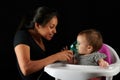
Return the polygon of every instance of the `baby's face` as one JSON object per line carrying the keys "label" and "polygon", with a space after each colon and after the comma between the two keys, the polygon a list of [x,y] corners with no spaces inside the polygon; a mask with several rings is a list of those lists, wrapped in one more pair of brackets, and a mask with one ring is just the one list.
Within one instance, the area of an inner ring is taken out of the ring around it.
{"label": "baby's face", "polygon": [[88,54],[89,53],[88,46],[89,46],[87,40],[86,41],[86,36],[84,35],[79,35],[77,38],[77,42],[76,47],[78,51],[79,54]]}

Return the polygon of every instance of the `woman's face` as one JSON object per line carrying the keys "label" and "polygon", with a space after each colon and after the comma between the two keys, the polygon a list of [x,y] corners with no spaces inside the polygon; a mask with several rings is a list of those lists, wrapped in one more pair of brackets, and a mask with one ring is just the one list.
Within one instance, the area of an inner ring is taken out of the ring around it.
{"label": "woman's face", "polygon": [[58,23],[58,20],[56,16],[55,16],[44,26],[39,25],[38,29],[37,30],[40,35],[41,36],[48,40],[51,40],[56,32],[56,27]]}

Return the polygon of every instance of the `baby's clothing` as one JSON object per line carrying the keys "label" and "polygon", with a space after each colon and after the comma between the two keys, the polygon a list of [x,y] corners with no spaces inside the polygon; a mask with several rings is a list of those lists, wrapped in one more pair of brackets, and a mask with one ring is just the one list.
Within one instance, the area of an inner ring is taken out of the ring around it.
{"label": "baby's clothing", "polygon": [[106,55],[99,52],[93,52],[93,53],[85,55],[77,54],[75,54],[75,59],[77,60],[77,64],[86,65],[96,65],[97,67],[98,63],[98,60],[102,58],[104,58],[102,59],[106,58]]}

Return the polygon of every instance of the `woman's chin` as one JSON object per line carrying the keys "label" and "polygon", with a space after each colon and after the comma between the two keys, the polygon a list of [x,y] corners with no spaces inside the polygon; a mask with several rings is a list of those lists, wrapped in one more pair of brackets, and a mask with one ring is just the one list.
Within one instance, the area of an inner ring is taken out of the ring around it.
{"label": "woman's chin", "polygon": [[53,37],[49,37],[48,39],[47,37],[47,40],[51,40],[52,38]]}

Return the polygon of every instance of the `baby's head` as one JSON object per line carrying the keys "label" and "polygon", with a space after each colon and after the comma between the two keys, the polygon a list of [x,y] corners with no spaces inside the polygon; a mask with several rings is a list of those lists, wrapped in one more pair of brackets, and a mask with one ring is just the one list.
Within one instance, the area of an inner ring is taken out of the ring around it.
{"label": "baby's head", "polygon": [[78,53],[83,54],[88,54],[99,50],[101,47],[103,43],[102,36],[100,32],[94,29],[86,29],[88,30],[84,30],[79,33],[77,37],[77,43],[76,48],[77,46]]}

